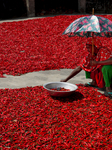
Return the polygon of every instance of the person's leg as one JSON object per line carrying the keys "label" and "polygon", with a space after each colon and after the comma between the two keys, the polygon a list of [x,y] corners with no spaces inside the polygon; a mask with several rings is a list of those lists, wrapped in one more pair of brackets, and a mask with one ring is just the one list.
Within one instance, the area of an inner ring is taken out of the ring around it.
{"label": "person's leg", "polygon": [[112,82],[112,65],[104,65],[102,68],[103,77],[105,82],[106,91],[108,92],[112,92],[111,86]]}
{"label": "person's leg", "polygon": [[90,74],[92,73],[90,72],[85,71],[85,74],[86,78],[90,78],[91,80]]}
{"label": "person's leg", "polygon": [[[95,79],[92,79],[92,82],[89,82],[84,85],[86,86],[96,86],[96,82]],[[85,75],[87,80],[88,78],[91,79],[91,72],[89,72],[85,71]]]}

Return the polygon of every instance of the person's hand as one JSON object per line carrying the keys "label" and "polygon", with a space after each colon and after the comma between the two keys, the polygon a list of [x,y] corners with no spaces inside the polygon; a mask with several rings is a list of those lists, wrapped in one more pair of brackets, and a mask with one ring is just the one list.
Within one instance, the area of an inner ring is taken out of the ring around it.
{"label": "person's hand", "polygon": [[93,66],[97,65],[97,61],[96,60],[92,60],[91,62],[90,60],[90,65]]}
{"label": "person's hand", "polygon": [[66,82],[66,79],[62,79],[62,80],[59,81],[61,82]]}

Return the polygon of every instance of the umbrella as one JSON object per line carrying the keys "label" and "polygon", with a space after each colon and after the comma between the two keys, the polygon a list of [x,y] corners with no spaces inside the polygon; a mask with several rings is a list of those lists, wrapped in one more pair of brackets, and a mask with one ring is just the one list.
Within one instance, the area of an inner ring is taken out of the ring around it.
{"label": "umbrella", "polygon": [[63,35],[65,34],[69,36],[70,37],[78,35],[76,36],[86,37],[84,36],[88,37],[92,37],[92,55],[94,55],[94,38],[93,38],[94,36],[105,37],[112,37],[112,21],[111,21],[108,19],[103,17],[97,16],[94,15],[94,12],[93,15],[87,16],[79,18],[71,23],[63,33]]}

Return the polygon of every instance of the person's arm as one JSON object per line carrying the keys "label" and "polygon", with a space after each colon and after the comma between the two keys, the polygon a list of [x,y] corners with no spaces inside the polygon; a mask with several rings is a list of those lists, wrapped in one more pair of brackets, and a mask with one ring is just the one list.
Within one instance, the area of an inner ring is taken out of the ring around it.
{"label": "person's arm", "polygon": [[73,77],[79,73],[79,72],[83,69],[79,66],[73,70],[69,76],[65,79],[61,80],[61,82],[66,82]]}
{"label": "person's arm", "polygon": [[91,61],[91,64],[92,66],[97,65],[112,65],[112,57],[107,60],[101,61],[94,61],[96,60]]}

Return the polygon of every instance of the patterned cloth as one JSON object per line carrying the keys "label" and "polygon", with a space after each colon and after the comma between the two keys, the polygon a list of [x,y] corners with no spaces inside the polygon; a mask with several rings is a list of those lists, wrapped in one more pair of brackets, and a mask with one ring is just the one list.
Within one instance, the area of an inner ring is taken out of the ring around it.
{"label": "patterned cloth", "polygon": [[101,47],[103,48],[99,48],[98,51],[97,55],[93,57],[91,53],[90,53],[81,61],[80,66],[83,70],[90,72],[94,71],[100,67],[101,67],[101,65],[93,66],[90,65],[90,62],[91,60],[102,61],[106,60],[112,57],[112,52],[107,49],[106,47]]}
{"label": "patterned cloth", "polygon": [[92,39],[94,42],[95,47],[97,47],[97,50],[101,48],[102,47],[102,43],[100,39],[96,37],[94,37],[94,34],[92,38],[87,38],[87,40],[86,44],[92,45]]}

